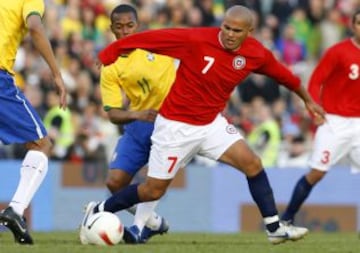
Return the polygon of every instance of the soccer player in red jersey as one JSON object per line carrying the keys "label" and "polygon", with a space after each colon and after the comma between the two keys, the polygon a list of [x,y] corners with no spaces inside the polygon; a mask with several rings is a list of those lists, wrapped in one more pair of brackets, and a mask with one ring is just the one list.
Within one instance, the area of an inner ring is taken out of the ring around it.
{"label": "soccer player in red jersey", "polygon": [[297,182],[288,206],[281,219],[292,223],[296,214],[314,186],[323,178],[328,170],[341,159],[345,157],[349,158],[351,163],[351,169],[356,172],[360,170],[360,64],[360,9],[353,14],[351,25],[353,36],[342,41],[329,48],[323,55],[311,76],[308,89],[312,97],[321,104],[326,112],[326,121],[317,129],[315,137],[313,150],[309,161],[309,165],[312,169]]}
{"label": "soccer player in red jersey", "polygon": [[[132,185],[113,195],[114,200],[111,206],[106,200],[104,204],[105,210],[117,209],[121,210],[139,202],[156,200],[163,196],[179,168],[183,167],[197,154],[225,163],[244,173],[247,178],[251,194],[258,207],[266,225],[268,239],[275,244],[290,240],[300,239],[309,231],[304,228],[280,224],[271,187],[259,157],[249,148],[244,139],[233,125],[229,124],[221,114],[234,88],[252,72],[261,73],[273,78],[298,94],[303,100],[310,113],[322,118],[323,112],[321,107],[315,103],[305,89],[301,86],[299,78],[294,75],[274,58],[271,52],[250,36],[253,29],[253,22],[250,10],[242,6],[232,6],[226,13],[220,29],[216,27],[200,28],[179,28],[148,31],[129,36],[120,41],[115,42],[100,52],[99,57],[102,63],[106,65],[114,62],[121,53],[137,48],[141,48],[180,59],[180,64],[175,82],[161,107],[155,122],[155,129],[152,136],[152,147],[150,155],[148,175],[145,183]],[[127,229],[127,233],[133,233]]]}

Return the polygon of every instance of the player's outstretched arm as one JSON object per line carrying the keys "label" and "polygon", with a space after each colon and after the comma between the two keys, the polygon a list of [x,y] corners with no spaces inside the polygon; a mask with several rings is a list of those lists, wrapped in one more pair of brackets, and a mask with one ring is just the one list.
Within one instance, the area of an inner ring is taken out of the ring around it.
{"label": "player's outstretched arm", "polygon": [[310,95],[305,89],[303,86],[301,86],[297,89],[293,91],[299,96],[300,97],[301,97],[304,102],[307,109],[312,117],[313,117],[315,124],[320,125],[324,123],[325,121],[325,112],[323,108],[321,106],[314,102],[314,101]]}
{"label": "player's outstretched arm", "polygon": [[34,44],[36,48],[40,53],[47,63],[53,75],[55,84],[60,96],[60,107],[65,109],[67,105],[66,98],[67,93],[66,90],[63,79],[62,79],[60,71],[57,65],[56,60],[49,41],[46,36],[44,28],[42,24],[40,16],[35,14],[31,15],[27,18],[27,25]]}

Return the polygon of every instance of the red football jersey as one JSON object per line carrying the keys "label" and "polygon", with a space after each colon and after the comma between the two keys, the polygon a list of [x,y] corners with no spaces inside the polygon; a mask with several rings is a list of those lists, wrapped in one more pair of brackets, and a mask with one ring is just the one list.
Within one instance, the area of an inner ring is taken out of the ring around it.
{"label": "red football jersey", "polygon": [[218,113],[222,112],[234,88],[238,85],[252,72],[263,74],[275,79],[279,83],[286,86],[290,89],[297,89],[300,85],[300,79],[294,75],[274,58],[273,54],[254,38],[248,37],[237,51],[224,50],[219,38],[220,29],[215,27],[206,28],[176,28],[147,31],[129,36],[121,40],[116,41],[99,53],[99,58],[104,65],[113,63],[121,53],[136,48],[142,48],[156,53],[168,55],[180,60],[180,64],[175,82],[172,87],[159,112],[168,119],[180,121],[196,125],[203,125],[212,122]]}
{"label": "red football jersey", "polygon": [[355,44],[350,38],[336,44],[327,50],[312,73],[309,84],[308,89],[315,101],[322,105],[326,112],[339,115],[353,117],[360,117],[360,47]]}

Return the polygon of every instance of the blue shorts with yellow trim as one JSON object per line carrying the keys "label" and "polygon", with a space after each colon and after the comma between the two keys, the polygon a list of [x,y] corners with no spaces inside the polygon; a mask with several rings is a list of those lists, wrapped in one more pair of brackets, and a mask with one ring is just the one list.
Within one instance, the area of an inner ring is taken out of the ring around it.
{"label": "blue shorts with yellow trim", "polygon": [[41,139],[47,135],[45,128],[38,114],[24,95],[16,86],[14,82],[13,76],[6,72],[7,71],[0,70],[0,139],[4,144],[17,143],[24,143]]}
{"label": "blue shorts with yellow trim", "polygon": [[148,163],[151,145],[151,137],[154,127],[154,123],[150,122],[138,121],[133,122],[129,123],[124,126],[124,133],[118,142],[110,163],[110,169],[121,169],[129,174],[134,176],[142,167]]}

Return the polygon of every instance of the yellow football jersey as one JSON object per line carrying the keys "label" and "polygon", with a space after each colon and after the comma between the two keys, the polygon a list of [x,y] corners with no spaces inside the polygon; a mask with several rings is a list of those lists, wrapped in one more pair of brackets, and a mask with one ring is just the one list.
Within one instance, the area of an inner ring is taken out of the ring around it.
{"label": "yellow football jersey", "polygon": [[[128,54],[119,56],[116,62],[107,66],[103,66],[101,70],[100,85],[103,105],[105,110],[112,108],[123,108],[127,105],[125,99],[129,100],[129,109],[135,111],[147,109],[159,109],[162,103],[175,79],[176,73],[176,60],[170,57],[156,54],[141,49],[137,49]],[[124,98],[124,93],[126,98]]]}
{"label": "yellow football jersey", "polygon": [[8,1],[2,0],[0,2],[0,22],[1,26],[0,33],[0,50],[1,54],[0,61],[0,69],[6,70],[10,73],[14,74],[13,67],[16,55],[17,49],[20,43],[24,37],[27,31],[26,22],[27,17],[31,14],[36,14],[42,17],[44,13],[44,8],[45,8],[43,0],[12,0]]}

